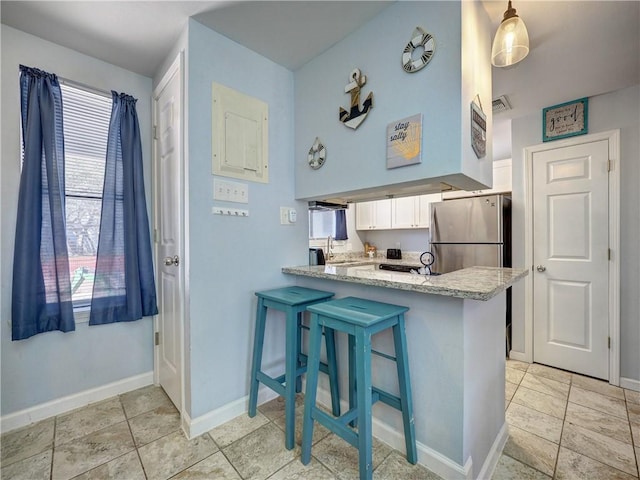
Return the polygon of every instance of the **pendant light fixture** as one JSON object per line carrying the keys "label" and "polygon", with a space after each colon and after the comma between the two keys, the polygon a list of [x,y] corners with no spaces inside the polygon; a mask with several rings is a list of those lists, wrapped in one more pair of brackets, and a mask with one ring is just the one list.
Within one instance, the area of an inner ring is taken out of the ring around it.
{"label": "pendant light fixture", "polygon": [[524,59],[529,54],[529,39],[527,30],[525,24],[516,13],[516,11],[512,6],[511,0],[509,0],[507,9],[504,14],[504,17],[496,33],[493,43],[491,55],[491,62],[493,66],[500,67],[505,67],[513,65]]}

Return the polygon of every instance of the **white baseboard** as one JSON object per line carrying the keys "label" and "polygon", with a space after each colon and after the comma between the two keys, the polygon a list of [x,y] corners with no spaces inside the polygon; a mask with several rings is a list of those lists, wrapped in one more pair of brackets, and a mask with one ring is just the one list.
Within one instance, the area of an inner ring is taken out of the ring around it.
{"label": "white baseboard", "polygon": [[622,377],[620,379],[620,386],[626,389],[627,389],[640,392],[640,380],[633,379]]}
{"label": "white baseboard", "polygon": [[[416,442],[418,457],[418,463],[424,466],[441,477],[450,480],[471,480],[472,476],[472,461],[469,457],[463,466],[420,442]],[[398,451],[406,454],[404,432],[397,431],[378,419],[374,418],[372,422],[373,434],[376,438],[382,441]],[[322,388],[318,388],[317,393],[317,402],[328,408],[331,406],[331,399],[330,392]],[[348,402],[341,400],[341,408],[344,412],[348,410]]]}
{"label": "white baseboard", "polygon": [[[187,413],[183,411],[182,418],[182,428],[188,439],[192,439],[218,426],[223,424],[244,413],[248,413],[248,407],[249,397],[245,396],[222,406],[201,416],[191,419]],[[261,387],[258,393],[258,406],[277,397],[279,395],[269,388]]]}
{"label": "white baseboard", "polygon": [[[182,418],[182,427],[188,439],[192,439],[248,411],[248,395],[191,420],[185,411]],[[468,458],[463,466],[420,442],[416,442],[419,463],[443,478],[454,480],[472,480],[472,459]],[[384,422],[374,418],[372,423],[374,436],[398,451],[406,454],[404,432],[397,431]],[[498,434],[482,467],[479,478],[490,478],[497,464],[508,437],[508,431],[505,423]],[[326,389],[318,388],[316,401],[330,409],[331,401],[330,393]],[[260,405],[275,398],[277,394],[268,388],[261,388],[258,395],[258,404]],[[348,409],[348,404],[343,400],[340,404],[344,412]]]}
{"label": "white baseboard", "polygon": [[508,438],[508,424],[505,422],[499,432],[477,477],[479,479],[488,479],[493,477],[493,474],[498,463]]}
{"label": "white baseboard", "polygon": [[144,373],[114,382],[57,399],[0,417],[0,431],[4,433],[30,424],[96,402],[149,385],[153,384],[153,371]]}
{"label": "white baseboard", "polygon": [[509,353],[509,358],[513,360],[516,360],[525,362],[529,363],[524,352],[520,352],[512,350]]}

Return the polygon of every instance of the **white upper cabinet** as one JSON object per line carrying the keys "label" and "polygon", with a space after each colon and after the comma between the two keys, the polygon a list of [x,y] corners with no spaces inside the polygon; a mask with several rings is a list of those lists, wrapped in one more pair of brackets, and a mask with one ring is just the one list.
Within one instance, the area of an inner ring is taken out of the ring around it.
{"label": "white upper cabinet", "polygon": [[506,159],[493,162],[493,187],[489,189],[471,191],[457,190],[459,191],[442,192],[442,199],[450,199],[492,194],[501,193],[509,193],[512,189],[512,159]]}
{"label": "white upper cabinet", "polygon": [[441,201],[441,194],[422,195],[418,196],[397,198],[392,199],[391,222],[391,229],[429,228],[430,216],[430,203]]}
{"label": "white upper cabinet", "polygon": [[402,229],[429,228],[430,216],[430,203],[441,201],[441,193],[426,195],[396,198],[389,200],[362,202],[356,204],[356,229],[363,230]]}
{"label": "white upper cabinet", "polygon": [[400,198],[396,198],[392,199],[391,212],[391,228],[414,228],[417,222],[416,217],[416,205],[418,202],[417,197],[404,197]]}
{"label": "white upper cabinet", "polygon": [[361,230],[390,229],[391,227],[391,200],[385,199],[386,200],[373,201],[356,203],[356,229]]}

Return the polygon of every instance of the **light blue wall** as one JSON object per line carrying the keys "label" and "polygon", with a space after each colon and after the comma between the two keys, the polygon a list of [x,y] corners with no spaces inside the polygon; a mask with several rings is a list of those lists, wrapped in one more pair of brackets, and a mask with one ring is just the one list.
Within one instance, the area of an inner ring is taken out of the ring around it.
{"label": "light blue wall", "polygon": [[[308,263],[308,223],[305,204],[294,200],[293,148],[294,140],[293,75],[290,71],[245,48],[195,21],[190,19],[188,47],[188,122],[190,257],[190,323],[187,327],[190,342],[191,402],[186,408],[192,419],[247,395],[255,309],[254,291],[292,283],[279,272],[282,266]],[[235,218],[212,215],[213,181],[211,157],[212,101],[211,94],[212,82],[220,83],[266,102],[269,108],[269,184],[248,182],[249,189],[248,218]],[[266,366],[282,364],[284,357],[283,322],[271,322],[264,360]],[[280,226],[279,221],[279,206],[295,207],[299,213],[296,226]]]}
{"label": "light blue wall", "polygon": [[[399,2],[392,5],[354,33],[311,61],[295,72],[295,109],[296,125],[295,148],[296,198],[326,197],[330,194],[411,181],[461,171],[461,6],[459,2]],[[386,130],[388,123],[423,112],[422,164],[386,170]],[[344,93],[344,87],[349,81],[349,73],[357,67],[368,77],[360,97],[363,101],[371,90],[374,94],[374,107],[364,122],[354,131],[338,122],[339,107],[349,108],[350,96]],[[417,73],[406,74],[401,67],[401,55],[416,26],[420,26],[435,37],[436,51],[429,65]],[[317,135],[327,147],[327,163],[319,170],[311,170],[307,164],[307,152]]]}
{"label": "light blue wall", "polygon": [[[620,377],[640,381],[640,298],[640,252],[637,245],[640,234],[640,165],[638,160],[640,156],[640,84],[636,86],[589,98],[589,133],[597,133],[620,128],[620,237],[621,249],[619,253],[620,263]],[[539,113],[516,119],[512,121],[513,183],[512,207],[513,211],[513,266],[524,267],[524,211],[525,205],[523,148],[542,143],[541,118]],[[524,352],[524,281],[513,286],[513,350]]]}
{"label": "light blue wall", "polygon": [[2,202],[1,237],[1,306],[0,342],[1,346],[1,414],[5,415],[36,405],[143,373],[151,372],[153,368],[152,322],[149,317],[133,323],[89,327],[86,323],[78,324],[75,333],[52,332],[41,334],[26,340],[12,342],[10,323],[12,266],[20,168],[19,124],[20,120],[19,83],[19,64],[37,67],[100,89],[126,92],[138,98],[137,108],[140,121],[147,196],[151,191],[149,178],[151,154],[150,128],[151,108],[151,79],[133,73],[2,25],[2,82],[1,86],[2,120],[1,198]]}

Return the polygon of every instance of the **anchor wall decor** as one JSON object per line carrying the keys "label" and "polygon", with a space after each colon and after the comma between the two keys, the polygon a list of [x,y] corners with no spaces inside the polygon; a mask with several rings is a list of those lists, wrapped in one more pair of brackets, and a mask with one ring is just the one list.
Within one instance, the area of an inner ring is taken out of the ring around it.
{"label": "anchor wall decor", "polygon": [[350,83],[345,86],[345,93],[350,93],[351,97],[351,104],[349,112],[341,107],[339,113],[339,117],[340,121],[350,128],[355,129],[364,121],[373,105],[373,92],[370,92],[363,104],[362,109],[360,109],[360,93],[361,89],[366,83],[366,76],[361,74],[360,70],[356,68],[350,73]]}

